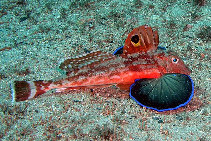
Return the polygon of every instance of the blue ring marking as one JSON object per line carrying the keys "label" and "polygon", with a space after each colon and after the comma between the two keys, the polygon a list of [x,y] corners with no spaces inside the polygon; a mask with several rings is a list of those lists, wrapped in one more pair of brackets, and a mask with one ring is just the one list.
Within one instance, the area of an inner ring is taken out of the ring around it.
{"label": "blue ring marking", "polygon": [[166,50],[166,47],[157,46],[159,47],[156,49]]}
{"label": "blue ring marking", "polygon": [[123,47],[125,46],[122,46],[118,48],[114,51],[113,55],[116,55],[124,53],[123,52]]}
{"label": "blue ring marking", "polygon": [[[167,111],[171,110],[175,110],[179,108],[188,104],[194,95],[194,85],[193,81],[189,75],[185,75],[187,76],[190,78],[192,85],[192,90],[191,94],[189,98],[185,103],[178,105],[178,106],[173,108],[163,109],[160,110],[152,107],[148,107],[148,106],[142,104],[134,98],[131,94],[131,90],[132,88],[135,84],[134,82],[130,87],[130,97],[136,101],[137,103],[143,107],[149,108],[150,109],[155,110],[159,112]],[[134,80],[137,81],[141,79],[139,79]],[[174,76],[176,75],[174,74],[173,74]],[[182,74],[184,75],[186,74]]]}
{"label": "blue ring marking", "polygon": [[[116,55],[124,53],[123,52],[123,47],[125,46],[122,46],[118,48],[114,51],[113,55]],[[158,46],[158,48],[156,49],[165,50],[167,49],[164,47]]]}

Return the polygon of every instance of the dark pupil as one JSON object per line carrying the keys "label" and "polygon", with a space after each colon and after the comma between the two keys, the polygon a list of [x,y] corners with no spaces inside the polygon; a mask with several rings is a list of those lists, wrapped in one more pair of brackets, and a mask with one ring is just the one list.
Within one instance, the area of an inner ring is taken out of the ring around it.
{"label": "dark pupil", "polygon": [[131,41],[135,43],[135,44],[138,43],[139,39],[139,36],[138,35],[134,35],[131,39]]}
{"label": "dark pupil", "polygon": [[173,62],[177,62],[177,59],[175,58],[174,57]]}

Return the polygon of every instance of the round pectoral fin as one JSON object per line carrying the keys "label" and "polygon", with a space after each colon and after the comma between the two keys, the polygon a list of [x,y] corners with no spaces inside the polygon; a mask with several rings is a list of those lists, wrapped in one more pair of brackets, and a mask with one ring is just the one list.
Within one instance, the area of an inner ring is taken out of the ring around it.
{"label": "round pectoral fin", "polygon": [[150,79],[141,79],[137,80],[131,85],[130,90],[130,97],[132,98],[140,105],[160,112],[169,110],[173,110],[185,105],[190,101],[193,96],[194,90],[194,85],[192,80],[189,75],[181,74],[166,74],[161,77],[162,78]]}

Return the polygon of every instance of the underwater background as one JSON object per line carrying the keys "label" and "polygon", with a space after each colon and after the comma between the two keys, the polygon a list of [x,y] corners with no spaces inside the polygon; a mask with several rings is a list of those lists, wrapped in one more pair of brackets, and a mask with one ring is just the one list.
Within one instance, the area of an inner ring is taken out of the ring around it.
{"label": "underwater background", "polygon": [[[195,140],[206,141],[210,140],[210,106],[211,84],[211,8],[211,3],[207,0],[106,0],[102,1],[96,0],[63,0],[59,1],[53,0],[1,0],[0,3],[0,118],[0,140],[150,140],[154,141],[171,140]],[[66,75],[57,68],[63,60],[97,50],[113,53],[119,47],[123,45],[128,34],[134,28],[145,24],[157,28],[159,35],[160,45],[176,52],[185,62],[192,71],[191,76],[194,82],[195,87],[194,100],[191,107],[186,107],[184,111],[167,112],[161,113],[141,107],[134,100],[128,99],[102,96],[101,91],[94,95],[86,91],[79,91],[61,94],[55,94],[55,92],[49,92],[35,99],[24,102],[19,102],[13,103],[11,93],[10,86],[14,80],[49,80]]]}

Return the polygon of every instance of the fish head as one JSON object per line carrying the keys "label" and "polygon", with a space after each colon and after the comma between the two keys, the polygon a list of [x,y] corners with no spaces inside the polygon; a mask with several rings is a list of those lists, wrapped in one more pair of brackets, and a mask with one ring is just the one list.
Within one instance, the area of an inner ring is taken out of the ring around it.
{"label": "fish head", "polygon": [[164,69],[165,67],[165,72],[163,73],[177,73],[189,75],[191,72],[191,70],[185,65],[183,60],[174,52],[172,51],[168,51],[167,53],[163,53],[159,54],[156,58],[157,58],[157,61],[158,65],[163,67]]}

